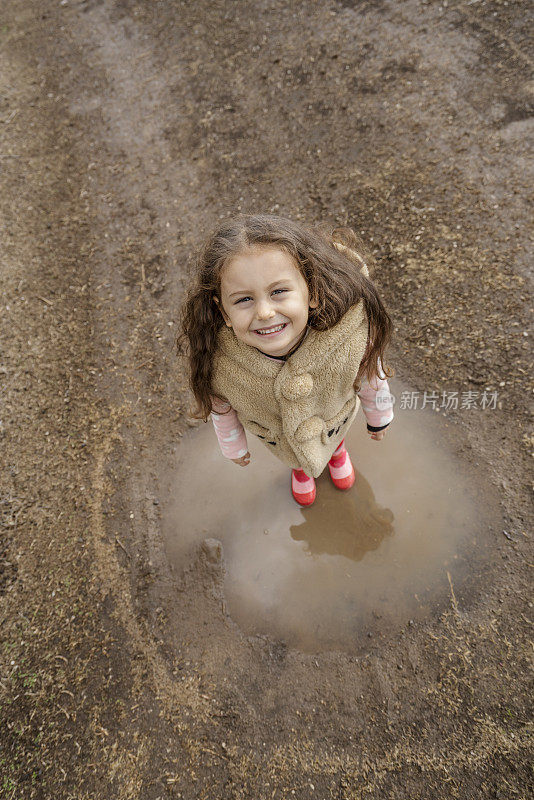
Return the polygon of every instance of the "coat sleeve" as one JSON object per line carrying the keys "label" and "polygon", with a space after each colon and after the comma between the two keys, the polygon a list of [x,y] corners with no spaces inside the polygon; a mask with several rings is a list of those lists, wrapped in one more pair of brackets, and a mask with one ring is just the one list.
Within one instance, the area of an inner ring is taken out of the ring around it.
{"label": "coat sleeve", "polygon": [[232,459],[236,459],[245,455],[248,451],[246,435],[244,429],[237,416],[237,412],[233,409],[229,403],[224,403],[218,398],[212,396],[212,409],[211,416],[216,435],[223,455],[227,458]]}
{"label": "coat sleeve", "polygon": [[368,430],[376,431],[384,428],[391,423],[394,417],[393,410],[393,400],[385,374],[383,373],[381,361],[379,365],[378,375],[374,375],[369,383],[365,375],[363,378],[358,396],[361,401],[363,411],[366,418]]}

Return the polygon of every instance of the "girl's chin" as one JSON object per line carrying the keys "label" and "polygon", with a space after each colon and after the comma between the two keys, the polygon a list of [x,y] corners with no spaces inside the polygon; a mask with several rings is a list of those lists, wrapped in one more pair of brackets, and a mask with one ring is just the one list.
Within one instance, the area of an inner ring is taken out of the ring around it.
{"label": "girl's chin", "polygon": [[288,342],[285,340],[278,342],[273,341],[270,343],[263,343],[255,344],[256,348],[269,355],[279,357],[283,356],[290,352],[295,342]]}

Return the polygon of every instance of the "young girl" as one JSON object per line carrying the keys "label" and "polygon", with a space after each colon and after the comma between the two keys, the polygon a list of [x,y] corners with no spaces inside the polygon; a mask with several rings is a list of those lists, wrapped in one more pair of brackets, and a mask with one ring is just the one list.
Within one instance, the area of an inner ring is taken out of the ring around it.
{"label": "young girl", "polygon": [[311,505],[316,497],[315,481],[327,464],[334,486],[345,491],[354,484],[355,473],[343,440],[362,402],[371,438],[380,441],[393,417],[387,378],[393,374],[381,365],[391,335],[392,323],[369,276],[360,240],[350,229],[336,228],[331,235],[275,215],[244,215],[226,222],[210,237],[200,255],[195,282],[183,307],[181,332],[177,340],[179,354],[189,344],[190,386],[198,405],[192,416],[206,421],[210,413],[223,455],[243,467],[251,462],[244,429],[257,436],[279,459],[292,468],[291,486],[294,498],[300,505]]}

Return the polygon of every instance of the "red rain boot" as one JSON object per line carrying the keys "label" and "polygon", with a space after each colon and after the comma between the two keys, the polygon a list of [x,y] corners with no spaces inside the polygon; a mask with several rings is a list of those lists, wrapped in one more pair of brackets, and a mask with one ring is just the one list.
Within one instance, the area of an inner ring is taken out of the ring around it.
{"label": "red rain boot", "polygon": [[355,481],[355,472],[349,455],[345,447],[343,439],[328,463],[330,475],[333,483],[339,490],[346,490],[352,487]]}
{"label": "red rain boot", "polygon": [[314,503],[316,492],[315,482],[313,477],[308,477],[303,470],[292,470],[292,474],[291,485],[293,497],[300,506],[308,506]]}

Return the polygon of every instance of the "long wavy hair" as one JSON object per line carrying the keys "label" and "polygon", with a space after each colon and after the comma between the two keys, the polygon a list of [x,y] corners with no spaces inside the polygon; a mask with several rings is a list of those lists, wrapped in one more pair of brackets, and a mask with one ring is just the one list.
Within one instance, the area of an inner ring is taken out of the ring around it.
{"label": "long wavy hair", "polygon": [[224,222],[209,237],[197,258],[195,278],[182,308],[179,332],[176,341],[178,355],[187,355],[189,362],[189,384],[197,404],[191,411],[191,417],[207,420],[211,410],[213,357],[217,347],[217,337],[224,320],[214,298],[221,300],[221,275],[227,261],[252,248],[267,247],[281,249],[293,257],[308,286],[310,298],[318,301],[318,307],[309,311],[308,326],[321,332],[335,325],[350,308],[362,298],[368,319],[368,346],[354,384],[357,391],[363,374],[370,380],[378,371],[380,362],[385,375],[390,378],[394,373],[384,362],[384,351],[392,336],[392,323],[372,281],[360,272],[363,263],[368,266],[372,259],[361,239],[349,228],[328,229],[323,226],[312,227],[274,215],[257,214],[239,216]]}

